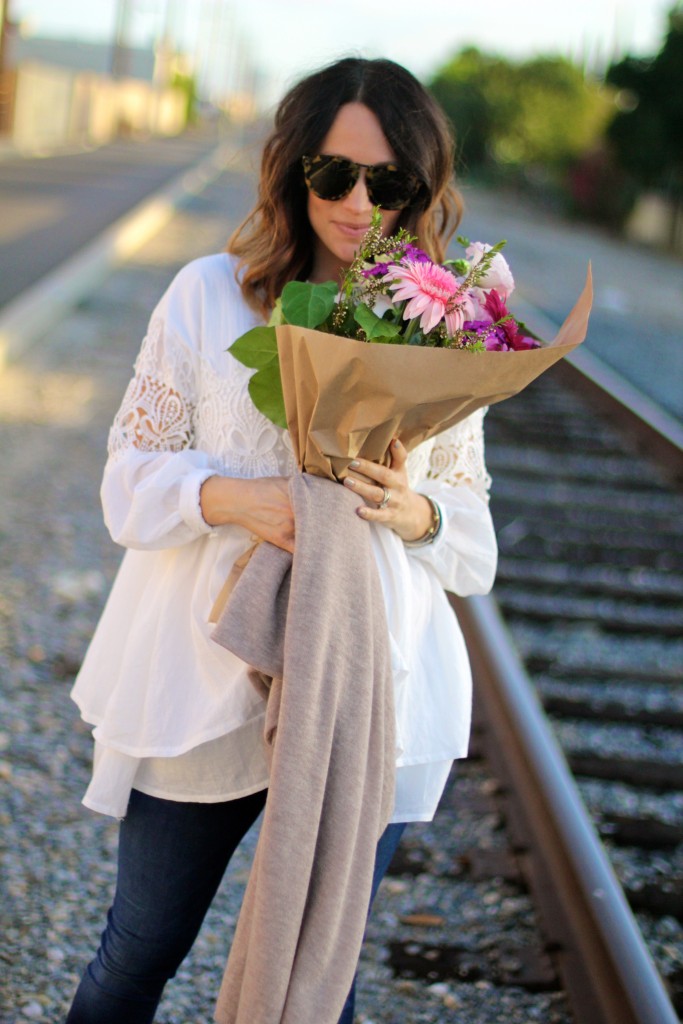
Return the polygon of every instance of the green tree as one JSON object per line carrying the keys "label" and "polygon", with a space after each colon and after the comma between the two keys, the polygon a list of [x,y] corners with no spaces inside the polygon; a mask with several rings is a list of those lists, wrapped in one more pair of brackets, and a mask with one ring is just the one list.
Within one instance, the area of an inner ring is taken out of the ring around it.
{"label": "green tree", "polygon": [[460,161],[466,170],[477,170],[492,164],[505,165],[513,169],[525,169],[532,165],[541,165],[557,176],[603,132],[611,110],[609,96],[599,83],[565,58],[557,56],[537,57],[519,64],[485,54],[467,47],[437,72],[430,86],[454,125]]}
{"label": "green tree", "polygon": [[193,74],[186,73],[176,70],[172,75],[170,84],[174,88],[181,90],[185,95],[185,126],[193,124],[197,121],[197,101],[198,97],[196,80]]}
{"label": "green tree", "polygon": [[645,59],[628,56],[608,69],[607,81],[618,90],[617,103],[622,109],[616,114],[607,132],[621,166],[644,188],[661,187],[679,202],[683,196],[683,8],[679,2],[669,13],[667,34],[660,51],[655,57]]}
{"label": "green tree", "polygon": [[496,137],[498,124],[502,121],[502,111],[492,100],[492,94],[505,94],[504,83],[509,78],[510,66],[504,59],[486,55],[473,47],[468,47],[452,58],[436,75],[430,83],[431,90],[446,112],[453,126],[456,138],[458,163],[466,170],[480,168],[492,160],[491,145],[492,139]]}

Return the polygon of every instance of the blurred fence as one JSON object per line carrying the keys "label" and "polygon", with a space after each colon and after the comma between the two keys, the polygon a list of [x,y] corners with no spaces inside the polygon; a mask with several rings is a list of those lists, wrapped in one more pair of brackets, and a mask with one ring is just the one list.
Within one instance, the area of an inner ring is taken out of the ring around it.
{"label": "blurred fence", "polygon": [[178,134],[185,126],[187,113],[187,99],[183,90],[160,86],[138,79],[117,80],[91,72],[78,72],[35,62],[27,62],[4,74],[0,80],[0,131],[19,151],[38,152],[62,146],[100,144],[120,135]]}

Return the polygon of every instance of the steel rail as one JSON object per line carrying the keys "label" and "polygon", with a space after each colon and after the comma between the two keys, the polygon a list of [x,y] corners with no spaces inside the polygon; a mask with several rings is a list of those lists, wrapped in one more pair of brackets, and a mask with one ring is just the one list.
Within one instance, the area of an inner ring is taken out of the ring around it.
{"label": "steel rail", "polygon": [[642,454],[658,462],[677,487],[683,486],[683,425],[624,377],[584,346],[580,346],[557,365],[559,378],[574,390],[589,398],[598,410],[604,413],[630,436]]}
{"label": "steel rail", "polygon": [[514,794],[518,827],[525,836],[529,848],[523,864],[539,906],[547,938],[557,950],[557,963],[578,1024],[679,1024],[678,1018],[579,793],[566,762],[492,597],[450,598],[468,644],[479,705],[492,736],[486,750],[501,781]]}

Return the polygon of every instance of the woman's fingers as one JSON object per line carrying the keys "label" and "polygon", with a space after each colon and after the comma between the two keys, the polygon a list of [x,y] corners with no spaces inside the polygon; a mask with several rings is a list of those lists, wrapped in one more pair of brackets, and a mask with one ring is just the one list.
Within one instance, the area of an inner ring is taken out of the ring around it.
{"label": "woman's fingers", "polygon": [[398,439],[394,439],[388,451],[390,459],[390,464],[386,465],[360,458],[356,459],[349,463],[350,478],[363,482],[369,482],[379,487],[390,486],[395,479],[393,473],[403,468],[407,457],[407,453],[404,447]]}
{"label": "woman's fingers", "polygon": [[[350,473],[344,480],[345,486],[376,507],[377,511],[385,511],[400,498],[407,485],[404,470],[407,454],[404,447],[398,439],[394,439],[388,453],[390,458],[390,465],[386,466],[363,459],[357,459],[349,464]],[[387,519],[386,515],[380,518]]]}
{"label": "woman's fingers", "polygon": [[400,440],[397,438],[393,440],[389,450],[391,458],[390,466],[393,471],[402,471],[407,462],[408,454],[407,450]]}
{"label": "woman's fingers", "polygon": [[287,478],[266,477],[251,479],[247,485],[249,492],[241,523],[253,533],[265,540],[293,553],[295,537],[295,523],[289,495],[289,487]]}
{"label": "woman's fingers", "polygon": [[379,504],[383,501],[385,494],[385,485],[378,484],[367,480],[347,476],[344,481],[344,485],[358,495],[368,501]]}

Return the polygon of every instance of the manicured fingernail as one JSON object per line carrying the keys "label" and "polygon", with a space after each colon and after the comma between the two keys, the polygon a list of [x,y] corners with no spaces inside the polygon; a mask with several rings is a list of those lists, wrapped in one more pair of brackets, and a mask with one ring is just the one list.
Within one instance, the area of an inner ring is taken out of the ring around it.
{"label": "manicured fingernail", "polygon": [[356,485],[356,481],[349,477],[344,478],[344,483],[347,487],[354,488]]}
{"label": "manicured fingernail", "polygon": [[356,510],[358,516],[364,519],[368,516],[368,511],[365,507],[361,507]]}
{"label": "manicured fingernail", "polygon": [[398,448],[400,444],[400,443],[399,439],[394,439],[393,444],[393,446],[394,448]]}
{"label": "manicured fingernail", "polygon": [[349,467],[354,469],[359,467],[360,464],[358,460],[354,460],[349,463]]}

